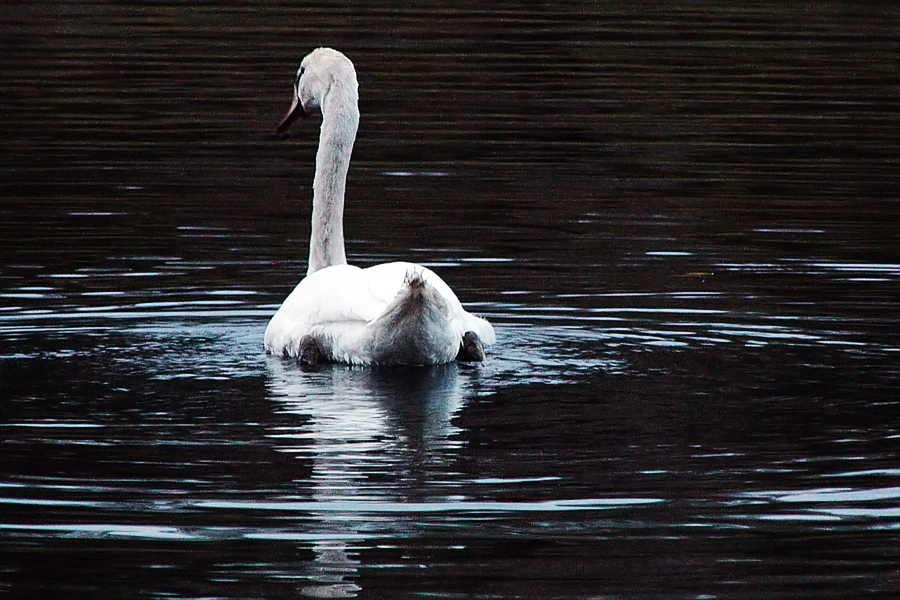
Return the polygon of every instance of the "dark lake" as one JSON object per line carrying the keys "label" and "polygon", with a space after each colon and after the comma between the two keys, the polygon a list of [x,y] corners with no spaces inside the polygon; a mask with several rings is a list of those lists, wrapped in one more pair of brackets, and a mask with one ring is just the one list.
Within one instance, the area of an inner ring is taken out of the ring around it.
{"label": "dark lake", "polygon": [[[900,587],[900,12],[894,2],[390,3],[45,2],[4,5],[0,48],[0,593],[13,598],[481,598],[502,599],[897,598]],[[305,272],[318,118],[299,123],[288,142],[272,135],[289,104],[298,60],[320,44],[345,51],[359,71],[361,123],[348,182],[345,223],[349,261],[362,266],[400,259],[426,264],[448,281],[468,309],[491,320],[500,338],[482,365],[376,369],[329,366],[313,372],[263,352],[265,323]]]}

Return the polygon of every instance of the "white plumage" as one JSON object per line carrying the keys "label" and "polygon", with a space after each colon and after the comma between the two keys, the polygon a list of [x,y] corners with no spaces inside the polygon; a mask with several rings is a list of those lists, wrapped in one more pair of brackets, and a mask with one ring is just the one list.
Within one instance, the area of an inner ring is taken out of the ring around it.
{"label": "white plumage", "polygon": [[[346,264],[342,222],[345,180],[358,122],[356,74],[352,64],[342,53],[322,47],[309,54],[303,61],[297,75],[293,106],[277,130],[284,133],[295,119],[317,111],[323,113],[314,187],[309,269],[307,275],[296,287],[273,316],[265,332],[265,346],[270,352],[303,358],[311,348],[320,359],[355,364],[430,364],[451,362],[472,339],[488,345],[495,343],[495,333],[488,322],[465,311],[453,291],[440,277],[424,266],[403,262],[393,262],[362,269]],[[483,352],[474,352],[474,360],[483,359]]]}

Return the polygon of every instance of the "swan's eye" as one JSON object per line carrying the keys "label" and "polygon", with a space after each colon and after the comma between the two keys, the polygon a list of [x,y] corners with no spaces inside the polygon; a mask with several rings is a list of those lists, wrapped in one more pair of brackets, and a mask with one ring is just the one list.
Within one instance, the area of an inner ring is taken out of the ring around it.
{"label": "swan's eye", "polygon": [[298,71],[295,80],[295,90],[299,84],[300,79],[305,72],[305,67],[301,66]]}

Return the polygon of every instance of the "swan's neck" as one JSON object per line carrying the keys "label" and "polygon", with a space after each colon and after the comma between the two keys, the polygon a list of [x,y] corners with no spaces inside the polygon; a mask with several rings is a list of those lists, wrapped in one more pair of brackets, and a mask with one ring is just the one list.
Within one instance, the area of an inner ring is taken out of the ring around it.
{"label": "swan's neck", "polygon": [[342,224],[346,181],[352,149],[358,127],[359,115],[355,90],[333,85],[321,103],[322,121],[313,188],[313,205],[308,274],[329,266],[346,264],[346,259]]}

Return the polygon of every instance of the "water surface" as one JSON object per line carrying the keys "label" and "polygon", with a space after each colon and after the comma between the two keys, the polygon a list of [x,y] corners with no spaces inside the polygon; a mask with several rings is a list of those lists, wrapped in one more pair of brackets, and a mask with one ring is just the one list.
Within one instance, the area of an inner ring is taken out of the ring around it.
{"label": "water surface", "polygon": [[[723,8],[664,4],[648,10],[574,3],[463,8],[368,6],[351,13],[340,7],[46,3],[11,8],[0,46],[4,57],[0,223],[0,588],[12,597],[245,598],[354,597],[600,598],[893,597],[900,587],[900,421],[898,414],[900,259],[898,76],[900,14],[887,4]],[[266,321],[305,271],[316,121],[301,123],[288,143],[271,135],[288,105],[293,71],[303,54],[323,43],[346,51],[359,70],[362,119],[348,185],[346,224],[350,261],[363,266],[400,258],[427,264],[449,282],[469,309],[492,320],[500,338],[484,364],[400,369],[325,368],[312,373],[262,351]]]}

